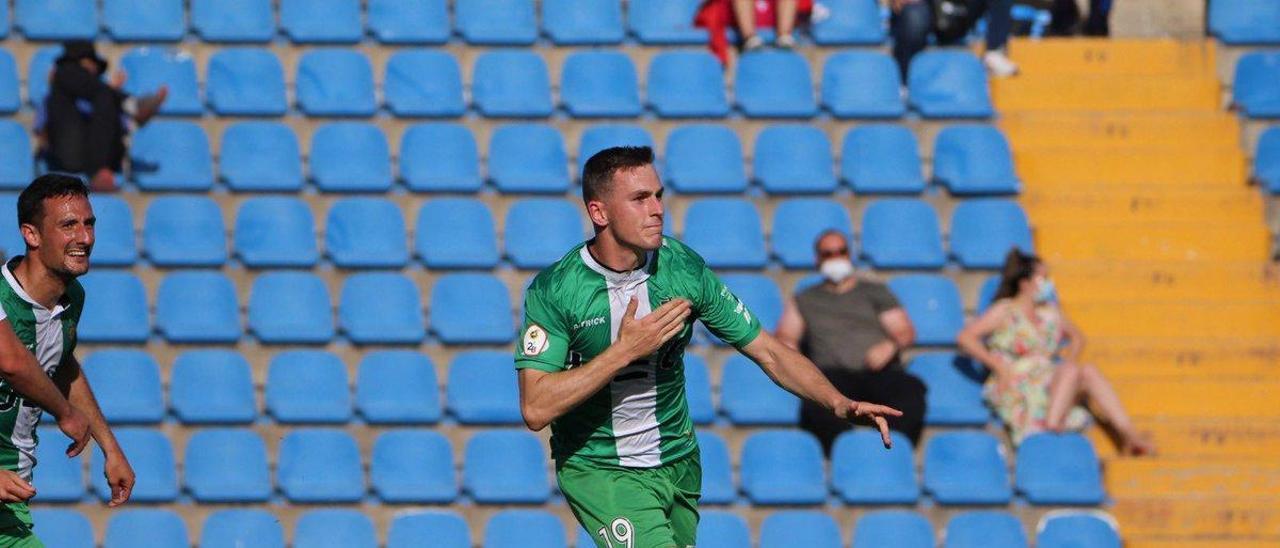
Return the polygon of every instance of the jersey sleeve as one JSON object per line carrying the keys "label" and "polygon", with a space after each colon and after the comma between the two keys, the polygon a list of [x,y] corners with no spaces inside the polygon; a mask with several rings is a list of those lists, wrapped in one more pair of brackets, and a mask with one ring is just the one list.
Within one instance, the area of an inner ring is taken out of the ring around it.
{"label": "jersey sleeve", "polygon": [[900,303],[886,285],[878,283],[868,283],[868,295],[872,305],[877,314],[902,307]]}
{"label": "jersey sleeve", "polygon": [[547,297],[543,288],[535,283],[525,294],[525,314],[520,337],[515,353],[515,369],[529,368],[552,373],[564,370],[569,346],[568,329],[563,320],[563,314]]}
{"label": "jersey sleeve", "polygon": [[714,335],[726,343],[741,349],[754,340],[760,333],[761,325],[757,317],[749,311],[744,303],[705,265],[700,265],[694,292],[696,296],[694,304],[699,318]]}

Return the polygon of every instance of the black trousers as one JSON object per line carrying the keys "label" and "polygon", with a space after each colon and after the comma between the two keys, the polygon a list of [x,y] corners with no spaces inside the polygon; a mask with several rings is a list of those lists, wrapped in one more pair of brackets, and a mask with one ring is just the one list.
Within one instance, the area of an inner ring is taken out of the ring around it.
{"label": "black trousers", "polygon": [[[55,81],[46,100],[46,132],[48,140],[47,159],[51,170],[92,175],[98,170],[105,167],[117,172],[121,171],[125,151],[124,138],[126,131],[122,118],[123,94],[103,84],[82,87],[58,86],[61,79],[55,76]],[[92,111],[85,115],[77,106],[77,99],[88,101]]]}
{"label": "black trousers", "polygon": [[[888,418],[889,428],[903,434],[918,446],[924,423],[926,386],[917,378],[910,375],[900,368],[892,366],[878,372],[823,369],[824,373],[836,388],[846,396],[854,400],[887,405],[903,412],[901,417]],[[800,426],[818,438],[828,456],[837,435],[853,427],[850,423],[835,416],[828,410],[807,400],[801,405]]]}

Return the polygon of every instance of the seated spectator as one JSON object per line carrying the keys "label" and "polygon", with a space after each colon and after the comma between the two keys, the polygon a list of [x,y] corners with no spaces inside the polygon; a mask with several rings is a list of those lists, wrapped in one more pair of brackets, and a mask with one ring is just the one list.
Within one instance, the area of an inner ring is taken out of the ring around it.
{"label": "seated spectator", "polygon": [[1044,431],[1082,430],[1089,423],[1089,412],[1081,403],[1086,396],[1100,411],[1100,418],[1108,423],[1118,436],[1124,455],[1150,454],[1155,449],[1149,439],[1137,431],[1111,384],[1096,367],[1078,362],[1085,343],[1083,334],[1064,314],[1058,304],[1053,283],[1044,264],[1035,256],[1025,254],[1015,249],[1006,258],[999,287],[992,304],[985,313],[962,330],[957,341],[962,350],[985,365],[992,373],[984,388],[984,395],[1004,422],[1015,446],[1029,435]]}
{"label": "seated spectator", "polygon": [[1050,10],[1051,20],[1047,34],[1054,36],[1069,36],[1078,33],[1088,36],[1109,36],[1109,17],[1112,6],[1112,0],[1089,0],[1089,11],[1083,24],[1080,24],[1081,14],[1076,0],[1053,0]]}
{"label": "seated spectator", "polygon": [[[902,417],[887,417],[889,427],[902,433],[918,445],[925,413],[925,385],[905,370],[899,355],[915,341],[914,327],[905,311],[884,284],[859,278],[855,273],[845,236],[837,231],[828,231],[819,236],[815,245],[818,267],[824,278],[823,282],[800,292],[787,302],[775,335],[785,344],[800,351],[820,368],[836,388],[852,399],[888,405],[902,411]],[[851,426],[815,404],[804,402],[801,412],[801,427],[815,434],[828,454],[835,438]]]}
{"label": "seated spectator", "polygon": [[710,39],[710,48],[723,64],[727,64],[728,50],[727,28],[733,24],[739,33],[741,51],[746,52],[758,50],[765,46],[764,39],[756,32],[759,26],[773,26],[776,30],[775,46],[785,49],[794,48],[796,44],[794,33],[797,21],[808,18],[814,7],[814,0],[704,0],[695,18],[695,25],[707,29]]}
{"label": "seated spectator", "polygon": [[984,63],[991,74],[997,77],[1008,77],[1017,73],[1017,65],[1004,54],[1012,29],[1012,0],[888,0],[891,9],[890,30],[894,42],[893,51],[905,83],[910,60],[928,45],[929,36],[933,33],[938,45],[954,45],[962,41],[978,18],[985,14],[987,18],[986,38],[986,51],[983,57]]}
{"label": "seated spectator", "polygon": [[141,126],[154,116],[167,95],[167,88],[162,87],[155,95],[134,98],[122,91],[125,75],[120,72],[114,74],[109,84],[101,80],[108,67],[108,62],[98,55],[91,41],[71,41],[64,44],[62,54],[56,61],[50,79],[49,92],[44,104],[43,138],[47,142],[46,157],[51,170],[86,175],[95,191],[115,189],[114,173],[121,171],[125,152],[124,138],[130,121]]}

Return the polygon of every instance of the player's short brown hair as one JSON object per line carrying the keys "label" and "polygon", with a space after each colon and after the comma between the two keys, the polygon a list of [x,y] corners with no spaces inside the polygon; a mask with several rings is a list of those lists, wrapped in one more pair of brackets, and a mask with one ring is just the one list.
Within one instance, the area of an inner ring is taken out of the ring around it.
{"label": "player's short brown hair", "polygon": [[632,169],[653,164],[654,160],[654,154],[652,148],[647,146],[620,146],[605,149],[593,155],[585,164],[582,177],[582,193],[584,202],[598,199],[608,191],[613,176],[617,171]]}

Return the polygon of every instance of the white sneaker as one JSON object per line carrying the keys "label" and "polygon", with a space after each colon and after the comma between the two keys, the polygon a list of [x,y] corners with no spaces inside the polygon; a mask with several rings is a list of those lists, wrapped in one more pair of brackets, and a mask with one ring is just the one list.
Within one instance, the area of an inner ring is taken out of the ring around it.
{"label": "white sneaker", "polygon": [[789,34],[778,35],[775,41],[775,45],[780,48],[789,50],[794,48],[796,46],[796,42],[794,36]]}
{"label": "white sneaker", "polygon": [[985,53],[983,57],[984,64],[988,70],[994,77],[1001,78],[1011,77],[1018,73],[1018,66],[1001,51],[993,50]]}
{"label": "white sneaker", "polygon": [[750,52],[762,49],[765,44],[763,39],[757,34],[746,39],[743,45],[743,52]]}

